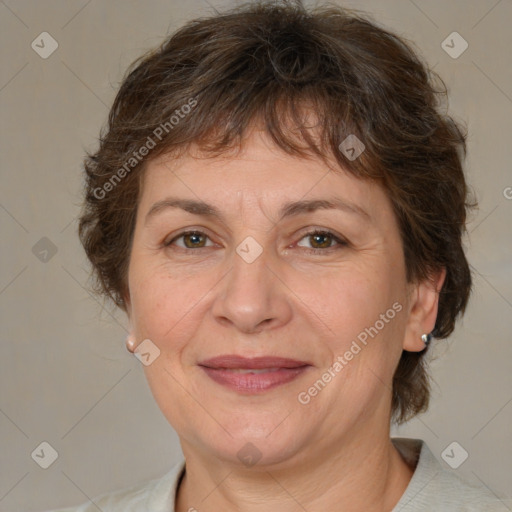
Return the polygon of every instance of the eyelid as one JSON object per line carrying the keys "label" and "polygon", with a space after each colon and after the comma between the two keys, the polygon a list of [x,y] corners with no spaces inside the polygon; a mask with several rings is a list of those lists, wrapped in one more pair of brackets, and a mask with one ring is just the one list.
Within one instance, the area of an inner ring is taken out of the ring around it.
{"label": "eyelid", "polygon": [[[172,235],[167,236],[162,243],[162,247],[169,247],[172,243],[181,238],[187,235],[194,234],[203,235],[214,244],[212,237],[205,228],[187,228]],[[187,248],[181,247],[181,249],[188,250],[195,250]],[[199,248],[205,248],[204,246]]]}
{"label": "eyelid", "polygon": [[322,235],[329,236],[336,244],[324,249],[312,248],[304,248],[308,252],[313,252],[317,253],[322,252],[327,252],[343,247],[349,246],[350,242],[344,237],[340,235],[329,229],[323,228],[309,228],[309,230],[302,234],[296,243],[300,242],[305,238],[311,236],[318,235]]}
{"label": "eyelid", "polygon": [[[320,235],[324,235],[330,237],[336,244],[326,248],[304,248],[300,246],[304,251],[311,253],[326,253],[340,248],[349,246],[350,242],[344,237],[327,228],[311,227],[307,227],[302,233],[298,235],[298,240],[293,244],[296,245],[305,238],[309,236]],[[206,238],[212,242],[212,245],[208,245],[203,247],[191,248],[176,246],[183,251],[196,251],[199,249],[211,248],[215,243],[205,228],[187,228],[182,231],[165,239],[162,244],[163,247],[169,247],[177,240],[187,235],[194,234],[206,236]]]}

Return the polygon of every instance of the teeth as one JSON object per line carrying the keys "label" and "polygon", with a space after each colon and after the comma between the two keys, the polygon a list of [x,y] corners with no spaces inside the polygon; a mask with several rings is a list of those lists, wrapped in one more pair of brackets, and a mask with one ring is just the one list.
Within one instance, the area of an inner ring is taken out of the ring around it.
{"label": "teeth", "polygon": [[280,370],[280,368],[257,369],[229,369],[225,369],[235,373],[254,374],[264,373],[269,372],[274,372]]}

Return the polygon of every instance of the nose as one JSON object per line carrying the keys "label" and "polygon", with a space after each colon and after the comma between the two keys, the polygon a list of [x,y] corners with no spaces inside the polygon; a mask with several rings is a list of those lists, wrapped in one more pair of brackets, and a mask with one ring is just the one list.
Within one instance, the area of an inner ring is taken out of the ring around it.
{"label": "nose", "polygon": [[285,285],[282,273],[279,272],[279,264],[268,256],[269,251],[263,250],[259,257],[250,263],[244,260],[238,253],[234,253],[233,260],[233,266],[222,281],[212,307],[212,313],[217,321],[227,327],[231,327],[243,333],[256,333],[269,329],[274,329],[284,325],[289,322],[292,315],[292,309],[290,301],[290,291]]}

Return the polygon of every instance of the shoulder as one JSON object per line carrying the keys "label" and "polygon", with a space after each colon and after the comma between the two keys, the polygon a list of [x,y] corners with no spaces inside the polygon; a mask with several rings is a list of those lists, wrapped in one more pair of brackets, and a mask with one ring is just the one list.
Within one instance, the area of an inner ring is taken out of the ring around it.
{"label": "shoulder", "polygon": [[509,510],[501,499],[484,486],[466,481],[454,472],[443,467],[433,454],[424,441],[416,439],[392,438],[393,443],[406,461],[417,465],[412,478],[406,490],[392,512],[425,512],[434,510],[438,512],[505,512]]}
{"label": "shoulder", "polygon": [[111,492],[104,493],[81,505],[45,512],[98,512],[99,509],[103,512],[146,512],[150,510],[153,512],[174,512],[174,502],[177,485],[185,466],[185,461],[181,460],[167,473],[161,477]]}

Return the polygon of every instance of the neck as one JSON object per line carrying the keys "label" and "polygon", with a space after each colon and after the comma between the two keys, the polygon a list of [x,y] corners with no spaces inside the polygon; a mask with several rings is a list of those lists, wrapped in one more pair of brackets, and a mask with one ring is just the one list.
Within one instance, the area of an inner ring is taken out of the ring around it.
{"label": "neck", "polygon": [[347,512],[387,512],[395,506],[404,492],[413,474],[413,469],[407,465],[391,442],[388,428],[387,435],[373,436],[369,441],[353,436],[347,436],[335,445],[341,447],[334,451],[332,446],[315,451],[314,455],[300,460],[288,461],[288,465],[241,468],[237,465],[214,459],[208,454],[199,454],[186,443],[181,443],[186,460],[186,473],[181,483],[176,500],[176,512],[198,511],[203,512],[225,511],[266,512],[271,508],[286,512],[295,512],[299,510],[343,510]]}

